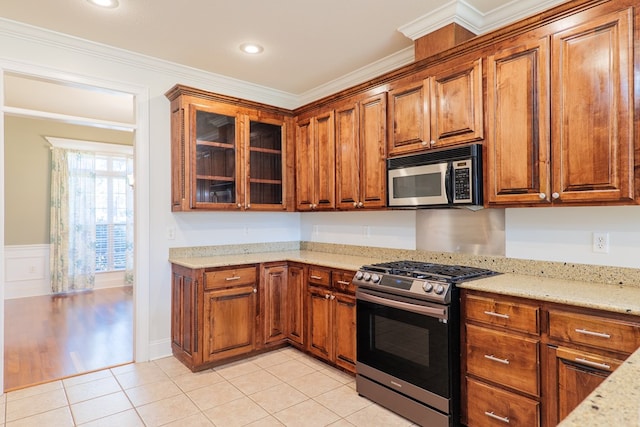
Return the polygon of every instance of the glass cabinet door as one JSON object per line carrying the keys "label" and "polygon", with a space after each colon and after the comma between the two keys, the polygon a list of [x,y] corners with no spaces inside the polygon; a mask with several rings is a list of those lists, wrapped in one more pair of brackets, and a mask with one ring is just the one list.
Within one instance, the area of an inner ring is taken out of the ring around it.
{"label": "glass cabinet door", "polygon": [[235,204],[237,195],[236,186],[236,159],[237,155],[236,144],[236,117],[203,110],[195,110],[195,181],[196,187],[193,195],[196,204]]}
{"label": "glass cabinet door", "polygon": [[280,209],[283,204],[283,168],[282,164],[283,158],[283,123],[268,123],[264,121],[249,120],[248,169],[248,188],[245,197],[250,209],[250,205],[273,205]]}

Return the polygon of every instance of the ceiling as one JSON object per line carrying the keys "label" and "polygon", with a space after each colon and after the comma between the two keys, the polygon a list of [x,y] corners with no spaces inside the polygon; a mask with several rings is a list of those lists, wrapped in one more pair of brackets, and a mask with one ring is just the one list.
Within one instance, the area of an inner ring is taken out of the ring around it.
{"label": "ceiling", "polygon": [[[0,18],[27,24],[236,79],[286,93],[300,95],[398,55],[413,58],[413,40],[452,22],[457,22],[477,34],[486,32],[564,1],[560,0],[332,0],[314,1],[292,0],[189,0],[185,2],[171,0],[120,0],[120,7],[113,9],[101,9],[83,0],[0,0]],[[240,51],[239,46],[246,42],[260,43],[264,48],[263,54],[251,56]]]}

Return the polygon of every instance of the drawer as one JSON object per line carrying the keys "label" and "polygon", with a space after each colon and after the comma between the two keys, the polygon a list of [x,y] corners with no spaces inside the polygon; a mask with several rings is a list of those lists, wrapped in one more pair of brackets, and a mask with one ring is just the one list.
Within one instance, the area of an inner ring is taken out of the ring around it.
{"label": "drawer", "polygon": [[332,285],[333,289],[346,293],[355,294],[356,286],[352,282],[355,272],[341,271],[333,271],[332,276]]}
{"label": "drawer", "polygon": [[540,402],[483,383],[467,377],[467,407],[468,425],[475,427],[511,426],[518,427],[540,427]]}
{"label": "drawer", "polygon": [[522,303],[506,302],[490,298],[468,295],[465,301],[466,319],[472,320],[490,325],[500,326],[511,330],[538,335],[540,331],[539,322],[539,308],[536,306]]}
{"label": "drawer", "polygon": [[256,282],[256,267],[254,266],[248,267],[244,266],[242,267],[209,271],[205,271],[204,276],[204,289],[209,290],[241,285],[254,285]]}
{"label": "drawer", "polygon": [[330,270],[322,268],[314,267],[309,267],[308,272],[308,283],[318,286],[329,287],[330,285],[330,276],[331,278]]}
{"label": "drawer", "polygon": [[501,384],[534,396],[539,396],[539,340],[531,338],[522,337],[469,324],[466,327],[466,345],[467,373],[497,383]]}
{"label": "drawer", "polygon": [[607,350],[629,354],[635,351],[640,345],[640,325],[612,319],[608,319],[597,316],[558,311],[549,311],[549,337],[569,343],[581,344]]}

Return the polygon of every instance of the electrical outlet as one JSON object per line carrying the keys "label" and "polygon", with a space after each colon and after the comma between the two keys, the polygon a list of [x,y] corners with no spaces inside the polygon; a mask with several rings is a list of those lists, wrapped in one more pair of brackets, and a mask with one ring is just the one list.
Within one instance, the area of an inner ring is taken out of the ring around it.
{"label": "electrical outlet", "polygon": [[171,226],[167,227],[167,239],[169,240],[173,240],[175,239],[176,229],[174,226]]}
{"label": "electrical outlet", "polygon": [[592,251],[595,253],[609,253],[609,233],[603,232],[593,232]]}

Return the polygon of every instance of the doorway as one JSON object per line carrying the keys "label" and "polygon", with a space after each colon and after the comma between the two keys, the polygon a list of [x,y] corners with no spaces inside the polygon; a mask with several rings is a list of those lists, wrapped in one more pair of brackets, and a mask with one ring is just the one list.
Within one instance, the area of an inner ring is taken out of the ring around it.
{"label": "doorway", "polygon": [[[12,177],[6,170],[5,147],[5,127],[16,119],[42,121],[60,126],[75,126],[89,131],[106,130],[127,133],[131,136],[135,150],[134,173],[132,179],[136,184],[134,202],[135,222],[148,223],[148,210],[143,193],[148,186],[146,164],[143,160],[148,153],[148,130],[145,124],[148,113],[146,89],[68,75],[63,80],[59,78],[60,73],[43,70],[35,70],[29,66],[11,64],[1,68],[3,100],[3,114],[0,120],[0,139],[2,150],[2,176],[4,180],[1,186],[3,206],[0,212],[2,227],[0,246],[3,270],[16,264],[7,260],[8,235],[9,227],[13,230],[14,226],[6,224],[7,198],[5,191],[6,184]],[[145,315],[149,309],[142,301],[148,301],[148,284],[142,279],[148,276],[148,256],[142,255],[144,246],[148,243],[148,231],[142,227],[136,227],[134,240],[135,244],[134,286],[129,295],[133,320],[130,325],[128,348],[132,350],[128,361],[139,361],[148,360],[148,320]],[[2,347],[0,370],[0,379],[4,385],[4,369],[6,361],[4,357],[5,326],[17,326],[11,319],[3,317],[0,321],[0,343]],[[110,108],[107,101],[119,98],[125,99],[132,114],[128,119],[117,115],[123,113]],[[8,281],[3,278],[0,284],[0,295],[2,302],[15,291],[15,287],[10,287]],[[41,273],[39,264],[32,265],[22,263],[27,275]],[[32,281],[26,280],[28,292],[35,292]],[[54,304],[62,305],[62,300],[58,299]],[[75,365],[88,366],[80,361]],[[40,247],[49,247],[45,241]],[[94,365],[87,370],[96,370]],[[42,168],[40,163],[34,170]],[[54,136],[70,136],[59,134]]]}

